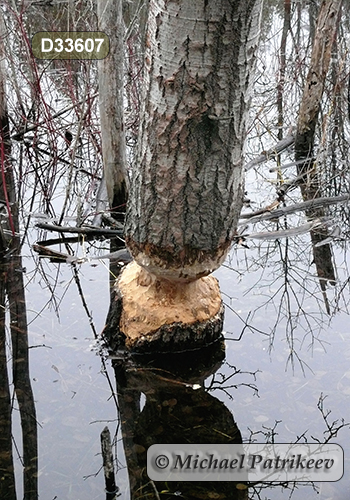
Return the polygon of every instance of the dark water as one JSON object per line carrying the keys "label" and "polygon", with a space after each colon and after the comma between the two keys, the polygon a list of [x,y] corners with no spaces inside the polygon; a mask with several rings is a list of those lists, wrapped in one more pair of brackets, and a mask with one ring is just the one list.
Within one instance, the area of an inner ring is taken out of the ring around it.
{"label": "dark water", "polygon": [[[195,353],[190,355],[189,367],[180,359],[175,366],[176,376],[170,376],[168,371],[152,371],[147,364],[138,368],[132,363],[118,363],[117,377],[119,381],[121,420],[113,393],[116,389],[116,374],[111,360],[102,356],[93,329],[99,334],[103,330],[109,306],[109,271],[102,261],[87,262],[78,267],[81,287],[90,316],[89,320],[69,264],[58,265],[43,261],[41,273],[28,247],[23,250],[24,259],[30,352],[30,373],[37,414],[39,446],[39,497],[46,499],[106,499],[100,441],[100,434],[106,425],[115,438],[116,480],[121,498],[129,498],[129,480],[121,432],[122,425],[133,487],[143,481],[137,475],[145,448],[153,442],[172,442],[171,437],[215,442],[214,431],[220,425],[225,434],[240,432],[244,441],[254,436],[256,441],[294,442],[303,435],[308,442],[322,441],[329,436],[329,428],[343,427],[331,439],[345,449],[345,475],[337,483],[319,483],[312,486],[299,484],[291,497],[295,499],[347,499],[350,491],[349,468],[350,434],[349,424],[342,427],[342,419],[349,423],[350,359],[348,309],[349,298],[346,250],[334,243],[333,253],[337,271],[337,283],[323,291],[312,267],[307,234],[292,240],[282,240],[233,249],[225,266],[215,273],[220,282],[226,307],[224,331],[226,360],[221,349],[208,354],[204,361]],[[13,433],[18,452],[14,451],[18,498],[21,498],[21,430],[15,403]],[[192,498],[239,498],[226,490],[213,489],[194,491]],[[289,498],[290,491],[275,487],[260,492],[260,498]],[[168,415],[175,415],[182,427],[172,424]],[[281,261],[287,247],[289,269]],[[184,491],[175,489],[176,496],[186,497]],[[157,498],[150,490],[143,498]],[[323,401],[324,416],[321,411],[319,401]],[[197,426],[201,432],[191,433]]]}

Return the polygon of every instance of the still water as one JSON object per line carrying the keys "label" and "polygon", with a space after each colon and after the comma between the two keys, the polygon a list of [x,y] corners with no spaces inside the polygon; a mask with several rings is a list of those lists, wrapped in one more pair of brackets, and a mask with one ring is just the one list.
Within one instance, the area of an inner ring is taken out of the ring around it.
{"label": "still water", "polygon": [[[178,359],[172,369],[151,370],[150,365],[136,366],[128,361],[118,363],[117,372],[94,336],[103,331],[110,302],[109,271],[103,261],[86,262],[78,267],[79,280],[86,305],[85,309],[70,264],[57,265],[42,259],[40,273],[37,259],[26,246],[23,250],[30,352],[30,373],[37,415],[39,447],[39,497],[48,500],[105,499],[106,495],[101,456],[100,434],[107,425],[114,441],[116,481],[121,499],[130,498],[130,482],[135,498],[159,498],[149,490],[140,490],[143,478],[139,470],[146,447],[155,442],[172,442],[173,438],[196,442],[215,441],[215,433],[221,424],[221,433],[240,432],[243,440],[272,441],[283,443],[325,441],[333,431],[332,442],[341,444],[345,452],[344,477],[336,483],[323,483],[290,485],[294,499],[346,500],[350,492],[349,463],[350,449],[349,406],[350,356],[348,318],[349,289],[345,247],[333,244],[333,255],[337,270],[337,284],[322,291],[309,254],[309,235],[296,238],[235,247],[231,252],[226,264],[214,274],[219,280],[226,307],[224,330],[226,352],[207,353],[204,361],[196,352]],[[13,414],[14,454],[18,498],[22,498],[21,434],[16,402]],[[171,494],[183,498],[236,498],[229,488],[186,490],[180,486]],[[275,487],[249,494],[257,498],[289,498],[291,490]],[[128,476],[124,445],[130,467]],[[113,394],[119,390],[119,403]]]}

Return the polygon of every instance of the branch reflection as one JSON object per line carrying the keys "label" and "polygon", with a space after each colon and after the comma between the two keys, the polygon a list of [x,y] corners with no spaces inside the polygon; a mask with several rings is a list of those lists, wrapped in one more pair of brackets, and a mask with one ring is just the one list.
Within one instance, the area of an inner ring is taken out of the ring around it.
{"label": "branch reflection", "polygon": [[[227,482],[154,482],[149,479],[146,468],[147,458],[147,450],[152,444],[211,443],[215,444],[228,443],[242,443],[242,437],[233,416],[224,404],[204,389],[204,380],[219,368],[224,358],[224,343],[220,341],[202,350],[173,354],[164,354],[159,357],[144,358],[126,363],[114,362],[114,366],[118,389],[118,398],[123,441],[129,477],[131,496],[132,500],[150,498],[172,499],[176,496],[188,499],[224,498],[238,500],[248,499],[247,485],[243,483]],[[141,405],[141,393],[145,398],[144,406]]]}

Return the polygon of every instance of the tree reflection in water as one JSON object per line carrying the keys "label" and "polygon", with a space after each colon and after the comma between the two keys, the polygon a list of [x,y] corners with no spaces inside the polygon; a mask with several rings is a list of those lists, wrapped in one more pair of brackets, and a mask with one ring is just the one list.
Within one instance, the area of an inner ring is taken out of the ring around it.
{"label": "tree reflection in water", "polygon": [[[131,495],[132,499],[160,498],[171,499],[175,496],[188,499],[223,498],[241,500],[248,499],[247,485],[243,483],[227,482],[153,482],[148,478],[146,468],[147,449],[153,444],[210,443],[217,444],[228,443],[237,444],[242,443],[242,436],[231,413],[224,404],[204,389],[203,381],[220,366],[224,358],[224,344],[221,340],[202,351],[187,352],[171,355],[164,354],[159,360],[152,358],[144,359],[142,364],[133,362],[127,365],[115,361],[114,366],[118,388],[118,398],[123,440],[129,476]],[[144,406],[140,407],[141,392],[146,398]]]}
{"label": "tree reflection in water", "polygon": [[[5,195],[6,217],[1,216],[0,251],[0,417],[0,499],[5,500],[15,500],[16,494],[12,448],[12,427],[11,423],[16,399],[20,415],[22,432],[22,445],[21,462],[23,466],[23,487],[25,500],[34,500],[38,498],[38,489],[37,478],[38,468],[37,429],[36,414],[32,389],[29,375],[28,334],[26,309],[21,252],[21,240],[19,234],[19,218],[13,167],[10,160],[11,150],[11,143],[9,139],[9,124],[3,84],[5,80],[0,61],[0,143],[1,169],[0,192]],[[12,365],[12,384],[15,391],[12,395],[8,373],[8,365]],[[20,448],[19,444],[15,443],[17,454]]]}

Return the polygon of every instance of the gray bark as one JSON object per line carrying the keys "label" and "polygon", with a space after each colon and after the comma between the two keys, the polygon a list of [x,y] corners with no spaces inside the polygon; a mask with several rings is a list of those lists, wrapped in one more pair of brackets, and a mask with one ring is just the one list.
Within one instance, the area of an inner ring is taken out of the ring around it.
{"label": "gray bark", "polygon": [[126,241],[136,261],[143,267],[159,276],[171,279],[192,280],[209,273],[218,267],[224,259],[234,235],[242,203],[243,176],[242,155],[255,49],[257,45],[261,6],[261,0],[232,1],[228,0],[171,0],[150,0],[146,40],[143,110],[137,157],[132,177],[131,198],[128,205],[126,228]]}
{"label": "gray bark", "polygon": [[[323,0],[318,17],[309,70],[305,85],[299,112],[295,142],[296,160],[312,156],[313,151],[315,131],[326,78],[328,71],[334,39],[336,35],[342,0]],[[297,168],[300,172],[306,170],[308,165]]]}
{"label": "gray bark", "polygon": [[[305,163],[297,164],[298,175],[304,175],[304,183],[300,186],[304,201],[313,200],[321,197],[321,181],[317,167],[317,163],[313,160],[315,132],[327,74],[334,42],[336,36],[342,0],[323,0],[317,21],[309,70],[299,112],[295,142],[295,160],[305,159]],[[320,278],[320,287],[324,293],[326,289],[326,281],[333,285],[336,281],[331,248],[329,244],[319,246],[319,244],[328,237],[328,228],[311,229],[310,234],[313,247],[313,255],[317,273]],[[325,217],[324,205],[318,208],[310,209],[305,212],[309,220]],[[325,295],[326,311],[330,314],[328,300]]]}
{"label": "gray bark", "polygon": [[110,206],[124,211],[128,193],[128,180],[126,164],[126,151],[124,125],[123,104],[123,37],[122,0],[98,0],[97,5],[98,9],[99,29],[109,35],[110,45],[110,52],[106,58],[98,62],[99,78],[99,93],[101,128],[103,157],[105,177]]}

